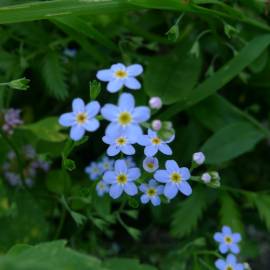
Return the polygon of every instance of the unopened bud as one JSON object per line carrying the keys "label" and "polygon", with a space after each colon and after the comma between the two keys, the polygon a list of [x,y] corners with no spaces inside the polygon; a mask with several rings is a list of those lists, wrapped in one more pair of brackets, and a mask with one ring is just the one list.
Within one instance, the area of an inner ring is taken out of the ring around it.
{"label": "unopened bud", "polygon": [[161,101],[160,97],[152,97],[151,99],[150,97],[149,104],[150,108],[153,109],[160,109],[162,106],[162,99]]}
{"label": "unopened bud", "polygon": [[211,176],[209,173],[203,173],[201,177],[201,180],[205,183],[207,184],[210,183],[212,177]]}
{"label": "unopened bud", "polygon": [[151,125],[153,130],[158,131],[160,130],[162,126],[162,122],[159,120],[153,120]]}
{"label": "unopened bud", "polygon": [[198,165],[202,165],[205,161],[205,155],[201,152],[197,152],[193,154],[193,161]]}

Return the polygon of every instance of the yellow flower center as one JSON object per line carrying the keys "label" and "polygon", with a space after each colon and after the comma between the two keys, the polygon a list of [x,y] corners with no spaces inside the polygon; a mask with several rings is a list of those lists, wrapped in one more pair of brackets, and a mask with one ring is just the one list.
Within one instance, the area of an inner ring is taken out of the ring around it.
{"label": "yellow flower center", "polygon": [[120,125],[127,125],[131,123],[132,121],[132,115],[128,112],[122,112],[119,114],[118,121]]}
{"label": "yellow flower center", "polygon": [[127,182],[127,178],[126,174],[119,174],[117,177],[117,183],[120,184],[126,184]]}
{"label": "yellow flower center", "polygon": [[105,188],[105,185],[103,183],[99,183],[99,187],[101,190]]}
{"label": "yellow flower center", "polygon": [[150,162],[147,164],[147,166],[149,169],[153,169],[154,167],[154,163]]}
{"label": "yellow flower center", "polygon": [[76,116],[76,122],[79,124],[84,124],[86,122],[87,118],[87,114],[85,113],[78,113]]}
{"label": "yellow flower center", "polygon": [[116,78],[122,79],[126,77],[127,77],[127,72],[123,70],[117,70],[114,74]]}
{"label": "yellow flower center", "polygon": [[158,137],[153,137],[155,138],[152,138],[151,142],[152,140],[152,144],[157,145],[158,145],[162,142],[161,141]]}
{"label": "yellow flower center", "polygon": [[122,146],[126,144],[126,142],[127,142],[125,137],[120,137],[116,139],[116,144]]}
{"label": "yellow flower center", "polygon": [[230,236],[226,236],[224,239],[227,244],[231,244],[232,242],[232,238]]}
{"label": "yellow flower center", "polygon": [[148,196],[150,196],[151,197],[156,195],[156,190],[153,188],[149,188],[147,191]]}
{"label": "yellow flower center", "polygon": [[232,266],[231,267],[230,265],[226,267],[226,270],[234,270]]}
{"label": "yellow flower center", "polygon": [[179,173],[173,172],[175,173],[172,173],[170,177],[172,182],[176,183],[180,183],[181,181],[181,175]]}

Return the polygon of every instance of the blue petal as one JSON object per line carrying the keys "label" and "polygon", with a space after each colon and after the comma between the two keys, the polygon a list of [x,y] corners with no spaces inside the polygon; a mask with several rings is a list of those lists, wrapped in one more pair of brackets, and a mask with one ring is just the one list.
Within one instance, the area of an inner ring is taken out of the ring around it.
{"label": "blue petal", "polygon": [[111,66],[111,70],[115,72],[116,71],[120,70],[124,70],[125,71],[126,70],[126,66],[125,65],[121,63],[116,63],[118,64],[114,64]]}
{"label": "blue petal", "polygon": [[242,239],[240,234],[238,233],[233,233],[232,236],[234,242],[237,243],[241,241],[241,239]]}
{"label": "blue petal", "polygon": [[74,126],[73,125],[70,131],[70,135],[71,139],[75,140],[73,141],[77,141],[79,140],[83,137],[85,133],[85,129],[81,126],[77,125]]}
{"label": "blue petal", "polygon": [[128,126],[127,126],[125,130],[126,133],[128,137],[132,140],[137,141],[140,136],[141,136],[143,131],[142,132],[142,128],[138,125],[136,124],[132,124]]}
{"label": "blue petal", "polygon": [[149,186],[152,187],[156,187],[157,185],[157,181],[156,181],[153,179],[152,178],[149,182]]}
{"label": "blue petal", "polygon": [[100,105],[99,102],[95,101],[93,101],[89,103],[86,106],[86,112],[87,112],[89,117],[91,118],[97,115],[100,109]]}
{"label": "blue petal", "polygon": [[140,199],[143,204],[147,204],[148,203],[150,199],[149,196],[148,197],[145,193],[144,195],[142,195]]}
{"label": "blue petal", "polygon": [[169,180],[169,175],[167,171],[165,170],[159,170],[155,172],[154,177],[156,180],[162,183],[167,183]]}
{"label": "blue petal", "polygon": [[125,79],[124,84],[127,88],[135,90],[137,90],[141,88],[141,83],[136,79],[132,77],[127,78]]}
{"label": "blue petal", "polygon": [[127,70],[129,76],[133,76],[134,77],[139,75],[143,72],[143,68],[142,65],[138,64],[135,64],[128,66],[126,70]]}
{"label": "blue petal", "polygon": [[103,181],[108,184],[112,184],[116,183],[116,175],[114,171],[108,171],[104,173],[103,177]]}
{"label": "blue petal", "polygon": [[135,101],[133,95],[132,95],[128,93],[123,93],[119,98],[118,103],[119,109],[120,107],[122,111],[127,111],[125,110],[129,111],[133,110],[133,109],[135,105]]}
{"label": "blue petal", "polygon": [[107,144],[113,144],[115,139],[114,137],[107,135],[106,135],[102,137],[102,141]]}
{"label": "blue petal", "polygon": [[219,247],[219,251],[223,254],[227,253],[229,248],[228,249],[228,245],[224,244],[220,244]]}
{"label": "blue petal", "polygon": [[230,247],[230,251],[231,249],[232,253],[238,254],[240,251],[240,250],[237,244],[231,244]]}
{"label": "blue petal", "polygon": [[157,133],[151,129],[148,129],[148,135],[150,138],[157,137]]}
{"label": "blue petal", "polygon": [[139,168],[132,168],[128,169],[128,181],[133,181],[137,179],[141,176],[141,173]]}
{"label": "blue petal", "polygon": [[65,113],[61,115],[59,119],[59,124],[65,127],[69,127],[74,125],[76,123],[75,118],[73,113]]}
{"label": "blue petal", "polygon": [[181,167],[183,168],[180,168],[179,172],[181,176],[181,179],[184,181],[189,180],[191,176],[190,173],[189,169],[185,167]]}
{"label": "blue petal", "polygon": [[222,227],[222,233],[223,233],[227,235],[231,235],[232,233],[232,231],[230,227],[225,225],[225,226]]}
{"label": "blue petal", "polygon": [[151,198],[151,201],[154,206],[156,206],[160,205],[161,201],[160,203],[160,198],[157,196],[155,196]]}
{"label": "blue petal", "polygon": [[135,148],[131,145],[126,145],[122,147],[121,150],[124,154],[129,155],[134,155],[135,153]]}
{"label": "blue petal", "polygon": [[164,193],[164,186],[160,185],[155,189],[157,190],[157,194],[160,195]]}
{"label": "blue petal", "polygon": [[119,91],[123,86],[124,85],[124,81],[120,79],[113,79],[115,80],[111,80],[107,85],[107,89],[110,93],[114,93]]}
{"label": "blue petal", "polygon": [[115,184],[111,186],[110,189],[109,193],[110,195],[113,199],[118,199],[116,198],[120,197],[123,192],[123,187],[117,184]]}
{"label": "blue petal", "polygon": [[113,137],[117,138],[116,137],[119,133],[119,132],[123,131],[122,127],[116,123],[110,123],[107,127],[105,131],[106,135],[110,135],[109,136]]}
{"label": "blue petal", "polygon": [[127,173],[128,170],[127,167],[125,160],[121,159],[117,160],[116,159],[115,166],[115,170],[116,172]]}
{"label": "blue petal", "polygon": [[151,113],[150,114],[150,109],[148,107],[142,106],[140,106],[135,108],[132,115],[133,117],[134,122],[139,123],[147,121],[150,117]]}
{"label": "blue petal", "polygon": [[148,188],[146,184],[141,184],[139,187],[139,189],[140,191],[145,193],[147,191],[147,187]]}
{"label": "blue petal", "polygon": [[86,130],[91,132],[95,131],[99,128],[100,124],[98,120],[96,119],[90,119],[92,120],[88,120],[85,124],[84,122],[83,126]]}
{"label": "blue petal", "polygon": [[119,154],[120,150],[119,147],[118,147],[115,145],[110,145],[107,150],[107,155],[110,156],[117,156],[115,155]]}
{"label": "blue petal", "polygon": [[229,254],[226,259],[227,263],[232,265],[236,264],[237,261],[235,256],[233,254]]}
{"label": "blue petal", "polygon": [[167,198],[171,199],[173,198],[177,195],[178,191],[177,186],[175,184],[171,183],[167,183],[165,186],[164,190],[164,194]]}
{"label": "blue petal", "polygon": [[142,146],[146,146],[151,144],[151,142],[148,136],[146,135],[141,135],[143,136],[139,136],[137,140],[137,143]]}
{"label": "blue petal", "polygon": [[137,186],[133,183],[132,182],[128,182],[124,187],[125,192],[129,195],[132,196],[136,195],[138,192]]}
{"label": "blue petal", "polygon": [[216,259],[215,266],[220,270],[225,270],[226,264],[224,260],[220,259],[218,259],[217,261]]}
{"label": "blue petal", "polygon": [[153,145],[148,145],[150,146],[146,146],[144,150],[145,155],[148,157],[153,157],[158,151],[158,147]]}
{"label": "blue petal", "polygon": [[224,236],[219,232],[217,233],[215,233],[214,236],[214,240],[218,242],[223,242]]}
{"label": "blue petal", "polygon": [[175,162],[177,161],[171,160],[167,160],[165,164],[166,169],[170,172],[177,172],[179,171],[179,167],[177,163]]}
{"label": "blue petal", "polygon": [[112,104],[107,104],[101,109],[101,113],[104,118],[109,121],[117,121],[117,117],[119,112],[118,107]]}
{"label": "blue petal", "polygon": [[111,81],[113,78],[113,74],[111,70],[109,69],[105,69],[98,71],[96,75],[96,76],[99,80],[107,82],[107,81]]}
{"label": "blue petal", "polygon": [[188,182],[184,181],[182,181],[178,186],[178,187],[181,192],[182,193],[187,196],[190,196],[192,193],[192,191],[191,187]]}
{"label": "blue petal", "polygon": [[245,269],[243,264],[238,264],[236,265],[234,270],[244,270]]}
{"label": "blue petal", "polygon": [[172,151],[170,147],[166,144],[162,143],[164,144],[159,145],[159,149],[163,154],[168,155],[172,155]]}
{"label": "blue petal", "polygon": [[73,112],[77,113],[80,112],[84,112],[85,110],[85,106],[84,102],[81,98],[77,98],[73,100],[72,105]]}

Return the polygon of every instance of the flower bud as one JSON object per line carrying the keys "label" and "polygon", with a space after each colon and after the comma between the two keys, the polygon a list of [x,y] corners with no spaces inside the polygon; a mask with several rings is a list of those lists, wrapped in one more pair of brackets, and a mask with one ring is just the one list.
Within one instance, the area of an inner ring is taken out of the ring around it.
{"label": "flower bud", "polygon": [[210,171],[212,172],[207,172],[202,174],[201,178],[201,182],[202,181],[207,185],[213,188],[219,188],[220,186],[220,177],[219,173],[215,171]]}
{"label": "flower bud", "polygon": [[150,97],[149,104],[150,108],[153,109],[160,109],[162,106],[162,99],[161,101],[160,97],[152,97],[151,99]]}
{"label": "flower bud", "polygon": [[162,122],[159,120],[156,120],[152,121],[151,125],[153,130],[155,131],[159,131],[160,130],[162,126]]}
{"label": "flower bud", "polygon": [[27,90],[29,88],[29,84],[30,80],[25,78],[19,78],[21,79],[17,79],[9,82],[8,85],[10,88],[20,90]]}
{"label": "flower bud", "polygon": [[210,183],[212,177],[211,176],[209,173],[203,173],[201,177],[201,180],[206,184]]}
{"label": "flower bud", "polygon": [[202,165],[205,161],[205,155],[201,152],[197,152],[193,154],[193,161],[198,165]]}

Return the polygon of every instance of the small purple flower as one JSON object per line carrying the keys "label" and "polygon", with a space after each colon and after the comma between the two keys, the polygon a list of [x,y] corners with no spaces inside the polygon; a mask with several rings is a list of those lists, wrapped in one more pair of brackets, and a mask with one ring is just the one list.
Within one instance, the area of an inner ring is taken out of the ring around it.
{"label": "small purple flower", "polygon": [[16,173],[10,172],[5,172],[4,175],[8,183],[12,186],[20,186],[22,184],[20,176]]}
{"label": "small purple flower", "polygon": [[90,180],[97,180],[100,176],[101,178],[102,173],[103,173],[101,169],[99,164],[96,162],[91,162],[90,165],[85,168],[85,172],[89,175]]}
{"label": "small purple flower", "polygon": [[144,170],[150,173],[152,173],[158,169],[159,167],[159,162],[157,158],[153,157],[146,157],[143,162],[143,166]]}
{"label": "small purple flower", "polygon": [[139,124],[146,121],[150,118],[150,110],[148,107],[144,106],[135,107],[135,101],[133,95],[126,93],[124,93],[119,97],[118,106],[111,104],[107,104],[101,109],[101,113],[103,117],[107,120],[111,122],[108,126],[105,133],[111,136],[117,136],[114,134],[124,133],[130,138],[136,140],[142,133],[142,129]]}
{"label": "small purple flower", "polygon": [[190,173],[188,168],[184,167],[179,168],[178,164],[173,160],[168,160],[165,165],[166,169],[167,170],[159,170],[155,172],[154,177],[156,180],[162,183],[166,183],[164,190],[164,194],[167,198],[171,199],[175,197],[179,191],[185,195],[187,196],[191,195],[192,191],[191,187],[187,181],[190,179]]}
{"label": "small purple flower", "polygon": [[115,166],[114,171],[107,171],[103,176],[103,181],[107,184],[111,184],[109,193],[112,198],[115,199],[121,196],[123,192],[123,191],[128,194],[128,195],[133,196],[138,193],[137,187],[134,182],[135,180],[139,178],[141,174],[139,168],[132,168],[128,169],[127,165],[125,161],[126,160],[118,160],[115,162]]}
{"label": "small purple flower", "polygon": [[60,116],[59,121],[60,125],[64,126],[65,127],[71,127],[70,134],[71,139],[75,141],[76,141],[80,140],[84,135],[86,130],[91,132],[96,131],[99,127],[99,122],[95,117],[98,113],[100,109],[100,105],[97,101],[93,101],[85,105],[83,100],[79,98],[77,98],[73,100],[72,104],[73,112],[67,113],[65,113]]}
{"label": "small purple flower", "polygon": [[2,127],[3,131],[10,135],[12,134],[14,129],[22,124],[23,124],[23,122],[20,117],[21,110],[17,109],[16,109],[11,108],[5,111],[4,112],[4,124]]}
{"label": "small purple flower", "polygon": [[109,191],[109,186],[103,181],[99,181],[96,186],[96,190],[98,195],[99,196],[101,197],[105,195],[105,193],[108,193]]}
{"label": "small purple flower", "polygon": [[107,86],[107,90],[112,93],[114,93],[118,91],[124,86],[128,88],[133,90],[137,90],[141,88],[141,84],[140,83],[135,77],[139,75],[143,72],[143,67],[139,64],[134,64],[126,67],[126,66],[121,63],[116,64],[112,65],[110,69],[104,69],[97,72],[97,78],[102,81],[108,82]]}
{"label": "small purple flower", "polygon": [[170,147],[166,144],[174,140],[174,136],[172,136],[169,140],[165,141],[164,141],[160,138],[158,136],[156,132],[150,129],[148,129],[148,135],[143,135],[138,137],[138,144],[145,146],[144,152],[147,157],[151,157],[153,156],[159,151],[166,155],[172,155],[172,151]]}
{"label": "small purple flower", "polygon": [[150,97],[149,104],[150,108],[153,109],[160,109],[162,106],[162,101],[160,97],[152,97],[151,99]]}
{"label": "small purple flower", "polygon": [[107,134],[102,138],[103,142],[110,145],[107,150],[107,155],[110,156],[115,156],[121,152],[127,155],[134,155],[135,153],[135,148],[131,145],[134,144],[136,142],[131,136],[131,138],[127,135],[125,133],[117,132],[119,133],[111,134]]}
{"label": "small purple flower", "polygon": [[164,187],[162,185],[158,185],[158,184],[155,180],[151,179],[148,184],[141,184],[139,188],[141,192],[145,193],[141,196],[141,201],[143,204],[147,204],[150,200],[154,206],[156,206],[160,205],[161,202],[160,201],[159,194],[160,196],[163,192]]}
{"label": "small purple flower", "polygon": [[231,252],[237,254],[241,251],[240,250],[239,247],[237,243],[241,241],[241,235],[238,233],[233,233],[230,227],[226,226],[223,226],[221,232],[218,232],[214,234],[214,240],[218,242],[219,244],[219,249],[222,254],[224,254],[230,251]]}
{"label": "small purple flower", "polygon": [[103,173],[109,170],[113,170],[114,162],[115,161],[111,159],[106,156],[104,156],[100,161],[98,164],[102,172]]}
{"label": "small purple flower", "polygon": [[224,259],[220,259],[216,260],[215,265],[219,270],[244,270],[244,265],[242,263],[238,263],[236,257],[234,255],[230,254],[229,254],[225,260]]}
{"label": "small purple flower", "polygon": [[129,156],[125,158],[124,159],[126,163],[128,168],[132,168],[136,167],[136,164],[133,158],[134,157]]}
{"label": "small purple flower", "polygon": [[25,145],[24,147],[23,145],[23,150],[25,157],[29,159],[33,159],[35,158],[37,154],[35,149],[34,149],[32,145]]}

